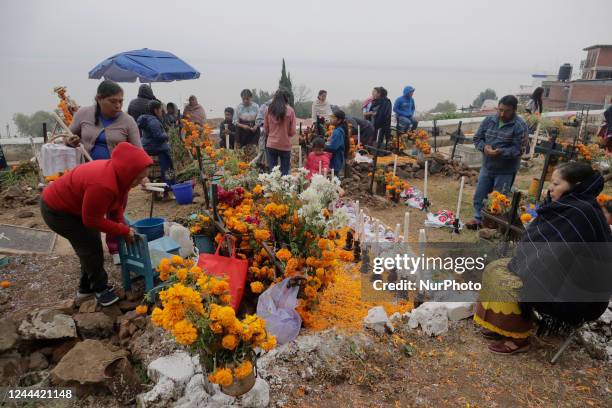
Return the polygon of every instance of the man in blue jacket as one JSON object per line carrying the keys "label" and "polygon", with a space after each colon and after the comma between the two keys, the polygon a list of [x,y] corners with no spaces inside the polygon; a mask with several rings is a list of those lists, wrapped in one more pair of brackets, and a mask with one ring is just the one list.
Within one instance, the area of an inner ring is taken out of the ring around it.
{"label": "man in blue jacket", "polygon": [[473,138],[474,146],[483,153],[483,160],[473,201],[474,209],[474,219],[465,224],[470,229],[479,229],[481,221],[481,211],[483,207],[483,202],[491,192],[495,190],[507,195],[511,188],[520,165],[523,143],[528,134],[528,127],[525,121],[516,114],[518,101],[514,95],[507,95],[500,99],[498,106],[498,114],[485,118]]}
{"label": "man in blue jacket", "polygon": [[403,91],[403,95],[397,98],[393,107],[393,111],[396,115],[399,123],[399,131],[404,132],[408,130],[415,130],[418,125],[418,121],[414,118],[415,108],[415,104],[413,96],[415,88],[411,86],[406,86]]}

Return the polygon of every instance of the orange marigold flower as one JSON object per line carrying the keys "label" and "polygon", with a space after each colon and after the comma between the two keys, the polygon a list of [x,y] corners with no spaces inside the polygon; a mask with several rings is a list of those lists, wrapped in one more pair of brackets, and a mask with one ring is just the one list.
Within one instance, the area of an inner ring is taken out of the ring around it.
{"label": "orange marigold flower", "polygon": [[231,334],[230,334],[223,336],[222,343],[222,347],[229,350],[233,350],[237,347],[238,343],[238,339],[235,335]]}
{"label": "orange marigold flower", "polygon": [[138,315],[142,315],[146,314],[148,310],[148,306],[146,305],[140,305],[136,307],[135,311]]}
{"label": "orange marigold flower", "polygon": [[178,343],[185,345],[190,345],[194,343],[197,339],[197,331],[195,327],[188,321],[184,319],[176,323],[172,332]]}
{"label": "orange marigold flower", "polygon": [[221,385],[226,387],[231,385],[233,382],[233,377],[230,369],[226,368],[218,368],[216,371],[208,376],[209,381],[216,384]]}
{"label": "orange marigold flower", "polygon": [[10,286],[10,282],[5,280],[0,283],[0,286],[5,289],[9,287]]}
{"label": "orange marigold flower", "polygon": [[286,261],[289,260],[292,256],[291,252],[287,249],[285,248],[283,248],[276,252],[276,257],[282,261]]}
{"label": "orange marigold flower", "polygon": [[522,213],[524,214],[521,214],[520,218],[523,223],[527,223],[531,221],[532,219],[532,218],[531,214],[527,213]]}
{"label": "orange marigold flower", "polygon": [[244,361],[244,362],[234,369],[234,374],[236,378],[240,380],[245,378],[250,375],[253,371],[253,367],[251,362],[249,361]]}
{"label": "orange marigold flower", "polygon": [[256,294],[262,293],[264,289],[264,287],[263,283],[259,281],[255,281],[250,284],[251,291]]}

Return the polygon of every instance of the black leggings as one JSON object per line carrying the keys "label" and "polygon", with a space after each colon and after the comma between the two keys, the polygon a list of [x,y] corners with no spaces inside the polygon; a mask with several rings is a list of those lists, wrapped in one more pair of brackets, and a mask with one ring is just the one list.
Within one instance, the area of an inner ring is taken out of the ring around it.
{"label": "black leggings", "polygon": [[81,218],[73,215],[57,212],[49,208],[41,198],[40,203],[42,217],[51,230],[62,236],[68,240],[75,251],[80,260],[81,272],[79,288],[80,293],[100,292],[107,288],[108,277],[104,267],[104,256],[100,232],[96,230],[86,227],[83,223]]}

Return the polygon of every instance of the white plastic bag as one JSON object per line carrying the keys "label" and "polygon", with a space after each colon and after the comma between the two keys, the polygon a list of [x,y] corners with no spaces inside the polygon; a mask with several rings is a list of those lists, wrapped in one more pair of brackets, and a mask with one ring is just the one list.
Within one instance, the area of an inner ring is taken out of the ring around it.
{"label": "white plastic bag", "polygon": [[40,156],[40,165],[43,172],[43,176],[49,176],[75,168],[81,162],[81,155],[80,150],[57,143],[47,143],[42,145]]}
{"label": "white plastic bag", "polygon": [[164,235],[168,236],[178,243],[180,247],[179,253],[181,257],[185,258],[193,255],[194,251],[194,247],[193,242],[191,238],[189,230],[185,227],[177,223],[171,222],[165,222],[164,225]]}
{"label": "white plastic bag", "polygon": [[266,320],[266,328],[269,333],[275,336],[278,344],[285,344],[295,339],[299,333],[302,322],[300,315],[295,310],[299,290],[299,286],[288,288],[287,286],[290,281],[290,277],[279,283],[270,287],[259,296],[257,307],[257,315]]}

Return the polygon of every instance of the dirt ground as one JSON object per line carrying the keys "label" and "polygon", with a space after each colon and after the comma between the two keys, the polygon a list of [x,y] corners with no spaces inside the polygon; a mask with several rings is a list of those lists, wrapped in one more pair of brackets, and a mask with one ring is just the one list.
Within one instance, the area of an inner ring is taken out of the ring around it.
{"label": "dirt ground", "polygon": [[[487,352],[485,340],[479,336],[470,320],[458,323],[445,335],[434,339],[426,337],[418,330],[399,333],[414,351],[410,357],[396,347],[387,336],[376,340],[375,352],[363,357],[356,356],[338,363],[345,375],[332,379],[323,376],[305,380],[297,376],[295,382],[285,385],[281,391],[272,390],[271,401],[282,399],[287,407],[328,407],[332,405],[354,407],[557,407],[612,406],[612,372],[610,364],[594,360],[579,346],[573,343],[556,366],[547,363],[561,340],[547,338],[545,343],[537,341],[528,353],[515,356],[498,356]],[[49,256],[10,256],[10,265],[0,268],[0,279],[11,283],[9,289],[0,289],[0,317],[20,315],[33,308],[55,303],[74,295],[78,283],[79,267],[77,258],[64,240],[58,238],[55,253]],[[434,209],[455,209],[459,182],[432,175],[429,188]],[[45,227],[36,205],[0,212],[0,223]],[[198,208],[203,198],[199,196],[195,205],[179,206],[173,201],[155,202],[154,215],[170,220],[188,215]],[[132,220],[147,217],[150,203],[148,194],[135,190],[130,196],[127,213]],[[476,233],[467,230],[456,236],[446,230],[427,229],[429,241],[476,241]],[[398,205],[390,209],[368,211],[390,226],[403,222],[403,215],[408,207]],[[471,219],[473,186],[466,186],[462,202],[461,218],[465,221]],[[416,241],[418,229],[425,218],[425,213],[411,209],[411,239]],[[533,169],[519,174],[516,184],[521,189],[527,189],[533,174],[539,174],[541,165],[536,164]],[[111,282],[120,285],[120,272],[106,257]],[[17,212],[24,208],[32,210],[35,217],[23,219],[17,218]],[[423,180],[409,180],[413,184],[422,189]],[[99,406],[97,400],[91,400],[92,406]]]}

